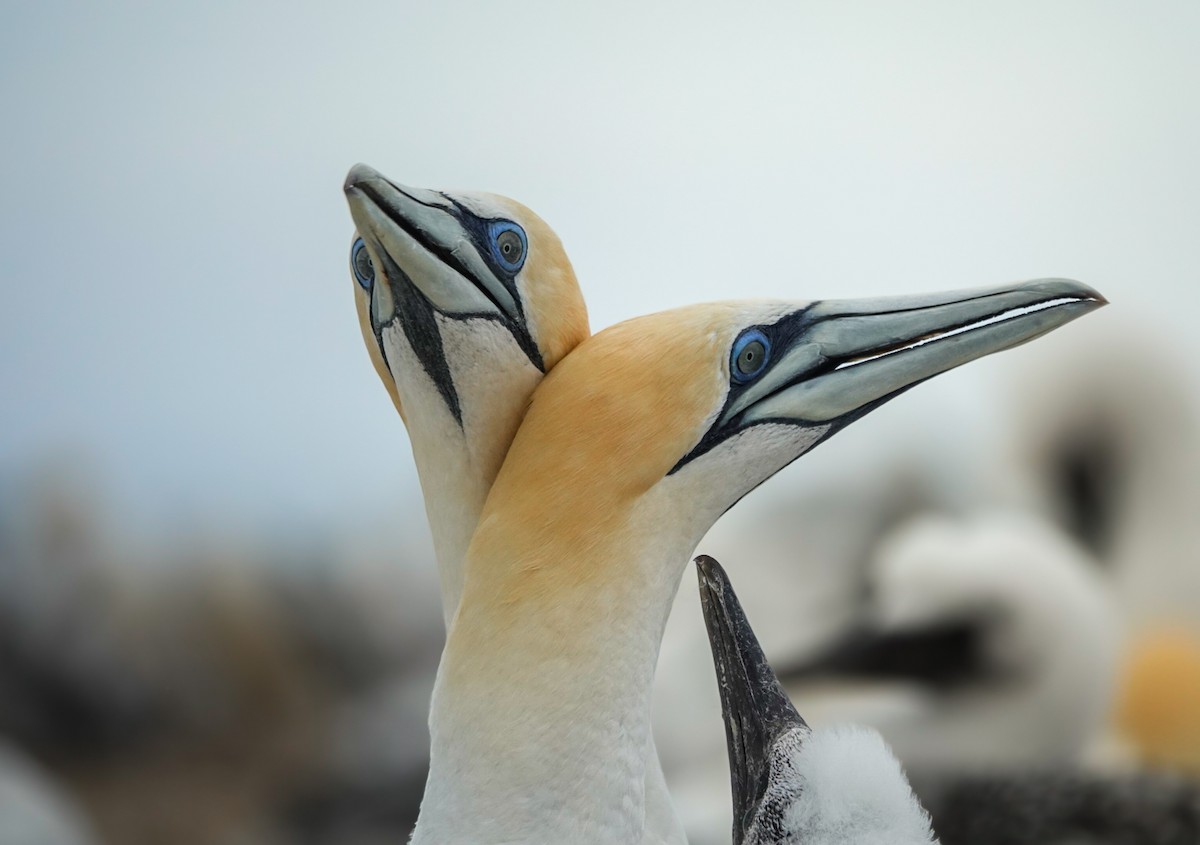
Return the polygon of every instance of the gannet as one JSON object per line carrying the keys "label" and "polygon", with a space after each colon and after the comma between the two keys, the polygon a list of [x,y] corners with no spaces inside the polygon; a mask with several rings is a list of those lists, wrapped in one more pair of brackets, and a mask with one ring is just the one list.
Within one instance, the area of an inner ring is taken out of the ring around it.
{"label": "gannet", "polygon": [[880,730],[903,762],[945,845],[1037,842],[1138,843],[1142,845],[1171,845],[1200,839],[1200,789],[1182,779],[1136,772],[1115,773],[1089,764],[1112,708],[1123,640],[1110,586],[1086,553],[1051,524],[1027,514],[986,513],[964,520],[927,514],[903,524],[880,543],[869,576],[864,624],[812,662],[780,672],[791,685],[820,675],[873,681],[875,694],[890,693],[891,710],[876,702],[873,717],[843,695],[821,702],[815,712],[866,720]]}
{"label": "gannet", "polygon": [[[993,512],[960,519],[927,513],[901,524],[879,543],[868,571],[860,620],[818,655],[779,671],[793,694],[798,683],[819,678],[874,682],[870,690],[892,697],[894,710],[877,706],[874,717],[854,712],[855,721],[868,721],[881,732],[916,779],[929,769],[1077,765],[1110,719],[1123,641],[1120,619],[1109,586],[1088,555],[1054,526],[1029,514]],[[848,702],[840,695],[829,702],[835,713],[846,712]]]}
{"label": "gannet", "polygon": [[448,625],[462,592],[462,561],[485,499],[536,386],[550,368],[590,333],[585,305],[571,265],[555,232],[533,212],[509,198],[483,193],[449,193],[408,187],[392,182],[365,164],[352,167],[343,186],[356,228],[350,258],[360,328],[373,365],[407,427],[429,519],[440,576],[444,618]]}
{"label": "gannet", "polygon": [[724,570],[713,558],[701,555],[696,560],[702,606],[719,687],[726,732],[734,808],[733,845],[932,845],[935,841],[927,812],[920,806],[898,762],[876,731],[852,726],[811,729],[796,710],[767,661]]}
{"label": "gannet", "polygon": [[[350,170],[343,187],[357,228],[351,246],[350,265],[359,324],[372,364],[408,430],[437,557],[445,623],[449,625],[463,589],[463,559],[487,495],[529,403],[530,394],[548,370],[590,333],[586,308],[574,271],[557,235],[536,214],[514,200],[492,194],[437,192],[398,185],[361,163]],[[648,833],[652,841],[680,843],[687,840],[670,800],[657,754],[651,746],[647,762]]]}
{"label": "gannet", "polygon": [[835,432],[922,380],[983,355],[1023,343],[1105,303],[1088,287],[1067,280],[1042,280],[983,291],[872,300],[700,305],[627,321],[591,337],[560,362],[540,384],[490,494],[468,551],[464,594],[448,633],[431,704],[431,768],[413,843],[634,842],[644,834],[651,681],[667,613],[690,553],[712,522],[750,490]]}
{"label": "gannet", "polygon": [[[1097,333],[1094,325],[1083,325],[1069,351],[1045,368],[1015,380],[1003,407],[1012,410],[1011,445],[996,455],[994,475],[1018,504],[1050,514],[1094,555],[1123,612],[1130,639],[1122,672],[1117,728],[1128,752],[1150,764],[1200,775],[1200,565],[1200,522],[1194,518],[1200,495],[1200,405],[1186,366],[1192,358],[1177,339],[1125,313],[1120,323]],[[1086,358],[1091,365],[1081,370],[1077,363]],[[1110,343],[1115,333],[1123,339],[1119,345]]]}

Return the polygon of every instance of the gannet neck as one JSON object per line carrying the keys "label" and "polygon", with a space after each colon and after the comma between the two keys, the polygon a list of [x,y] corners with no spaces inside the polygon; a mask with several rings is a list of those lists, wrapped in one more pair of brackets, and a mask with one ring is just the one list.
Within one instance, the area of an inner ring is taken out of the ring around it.
{"label": "gannet neck", "polygon": [[[462,594],[466,551],[489,492],[542,373],[522,358],[508,330],[491,320],[453,320],[436,317],[438,327],[445,341],[449,371],[461,397],[461,425],[453,418],[426,372],[416,364],[416,356],[404,333],[397,328],[384,329],[382,340],[395,367],[397,391],[406,398],[408,432],[421,486],[438,565],[445,622],[448,627]],[[511,366],[494,367],[496,359],[511,361]]]}
{"label": "gannet neck", "polygon": [[[673,816],[663,820],[666,798],[650,731],[651,686],[668,610],[687,559],[687,551],[700,537],[671,530],[670,515],[650,496],[622,530],[545,543],[522,561],[492,561],[478,579],[471,568],[462,602],[450,630],[435,689],[431,711],[431,769],[413,843],[546,842],[641,842],[649,829],[678,828]],[[500,512],[492,522],[486,515],[469,556],[470,568],[482,543],[513,541]],[[571,576],[553,563],[572,556]]]}

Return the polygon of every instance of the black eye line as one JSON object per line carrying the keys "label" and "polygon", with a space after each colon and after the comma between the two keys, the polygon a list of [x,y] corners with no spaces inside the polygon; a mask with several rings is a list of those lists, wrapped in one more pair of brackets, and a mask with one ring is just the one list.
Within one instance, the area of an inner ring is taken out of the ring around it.
{"label": "black eye line", "polygon": [[[497,309],[496,315],[479,315],[500,321],[509,331],[535,367],[542,372],[546,371],[544,361],[526,325],[523,304],[514,280],[514,273],[500,266],[488,249],[481,249],[488,224],[495,221],[511,222],[498,217],[485,220],[472,212],[452,196],[440,193],[452,205],[445,208],[418,200],[414,201],[431,208],[436,208],[453,216],[472,236],[473,246],[482,259],[496,274],[498,279],[512,295],[517,312],[517,319],[511,318],[484,285],[475,285]],[[389,219],[440,260],[472,282],[476,278],[455,255],[427,239],[422,232],[410,223],[376,191],[368,183],[359,187],[384,213]],[[409,280],[408,285],[419,293]]]}
{"label": "black eye line", "polygon": [[[381,195],[367,183],[359,187],[385,214],[388,219],[441,261],[468,279],[472,279],[473,275],[454,253],[433,242],[423,231],[409,221]],[[436,206],[429,206],[444,211],[450,211]]]}
{"label": "black eye line", "polygon": [[374,313],[370,316],[378,346],[387,364],[386,348],[383,342],[383,332],[388,326],[397,324],[406,337],[421,367],[434,383],[459,427],[463,424],[461,406],[445,354],[442,337],[433,318],[437,310],[385,250],[380,257],[384,265],[383,283],[389,285],[394,301],[393,311],[386,320],[376,321]]}
{"label": "black eye line", "polygon": [[482,249],[490,237],[489,226],[493,223],[507,223],[518,226],[516,222],[507,218],[483,218],[477,215],[455,198],[446,194],[442,194],[454,207],[445,210],[451,214],[474,235],[474,245],[485,262],[489,264],[512,295],[522,320],[524,320],[523,306],[515,284],[515,272],[501,266],[492,255],[490,248]]}
{"label": "black eye line", "polygon": [[[368,185],[362,185],[361,189],[385,214],[394,223],[433,255],[467,279],[473,281],[475,277],[454,253],[441,247],[426,237],[424,232],[412,224]],[[452,198],[447,197],[454,205],[455,209],[446,209],[424,203],[431,208],[437,208],[453,215],[469,230],[477,229],[469,224],[480,219]],[[503,322],[508,323],[512,322],[504,309],[485,285],[475,284],[476,288],[495,306]],[[523,306],[514,285],[501,278],[512,294],[522,324],[524,320]],[[542,369],[540,354],[534,362]],[[509,330],[522,331],[520,326],[512,326]],[[500,267],[504,275],[512,275]],[[484,256],[485,262],[491,256]]]}
{"label": "black eye line", "polygon": [[[749,389],[755,381],[778,363],[780,357],[770,358],[758,374],[744,382],[738,382],[731,373],[729,387],[725,401],[717,415],[713,425],[690,452],[679,460],[667,474],[672,476],[690,462],[706,453],[742,430],[745,411],[738,413],[724,423],[720,422],[729,408],[745,390]],[[762,334],[772,348],[783,348],[792,343],[815,323],[809,312],[820,301],[814,301],[799,311],[783,316],[774,323],[748,326],[742,332],[756,330]],[[770,421],[756,421],[746,428]],[[792,425],[801,425],[793,421],[785,421]],[[805,379],[812,374],[804,374]]]}

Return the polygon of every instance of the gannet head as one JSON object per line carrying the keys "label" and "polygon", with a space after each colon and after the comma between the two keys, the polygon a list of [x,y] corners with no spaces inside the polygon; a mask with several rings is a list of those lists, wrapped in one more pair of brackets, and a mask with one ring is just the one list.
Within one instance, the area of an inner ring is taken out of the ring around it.
{"label": "gannet head", "polygon": [[[413,404],[427,401],[461,428],[466,426],[464,405],[480,406],[478,392],[486,392],[489,406],[502,400],[489,386],[517,379],[530,386],[518,392],[515,404],[522,409],[533,384],[589,333],[586,310],[572,267],[556,234],[534,212],[509,198],[484,193],[451,193],[401,186],[361,163],[349,172],[344,188],[356,228],[350,259],[360,325],[372,362],[402,416],[414,414]],[[487,407],[479,422],[495,421],[497,408]]]}
{"label": "gannet head", "polygon": [[897,760],[876,731],[853,726],[811,729],[798,714],[765,657],[752,628],[722,567],[710,557],[696,558],[702,606],[716,672],[726,732],[734,808],[733,842],[738,845],[929,845],[934,841],[928,814],[921,808]]}
{"label": "gannet head", "polygon": [[448,621],[461,594],[463,558],[488,492],[528,405],[529,396],[547,371],[589,334],[586,310],[573,270],[557,236],[535,213],[510,199],[483,193],[450,193],[403,187],[360,163],[348,175],[344,190],[358,231],[351,247],[350,263],[361,330],[373,365],[407,427],[419,475],[439,566],[445,615]]}
{"label": "gannet head", "polygon": [[655,520],[698,540],[716,518],[749,491],[814,446],[917,383],[986,354],[1021,344],[1105,303],[1101,296],[1087,286],[1067,280],[1042,280],[998,288],[928,296],[803,303],[724,303],[699,305],[631,320],[596,334],[563,360],[538,388],[488,504],[509,508],[529,497],[547,531],[604,530],[596,522],[657,500]]}

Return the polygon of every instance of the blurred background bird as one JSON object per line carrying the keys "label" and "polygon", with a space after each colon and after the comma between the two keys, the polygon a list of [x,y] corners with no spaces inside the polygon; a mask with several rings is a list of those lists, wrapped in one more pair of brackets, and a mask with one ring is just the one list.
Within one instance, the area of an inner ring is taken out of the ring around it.
{"label": "blurred background bird", "polygon": [[[363,159],[416,184],[474,186],[521,198],[553,223],[576,267],[595,328],[666,306],[725,297],[864,296],[1061,273],[1094,283],[1115,305],[1039,345],[1036,364],[998,358],[923,386],[922,402],[879,410],[873,437],[831,443],[722,519],[699,551],[762,563],[737,584],[770,659],[796,665],[859,619],[867,568],[879,541],[910,516],[1022,512],[1055,527],[1097,565],[1119,615],[1122,647],[1099,752],[1103,765],[1196,773],[1196,538],[1197,267],[1200,113],[1193,4],[1100,8],[1082,1],[979,9],[946,4],[841,4],[514,6],[365,4],[328,10],[220,3],[191,8],[53,3],[5,9],[0,34],[2,304],[0,316],[0,734],[74,807],[97,842],[394,842],[411,828],[424,779],[428,698],[443,634],[439,593],[417,479],[393,409],[365,363],[345,273],[350,228],[338,187],[349,163]],[[717,730],[703,746],[686,724],[719,716],[697,599],[684,589],[668,629],[656,696],[656,737],[693,842],[728,841],[729,804]]]}

